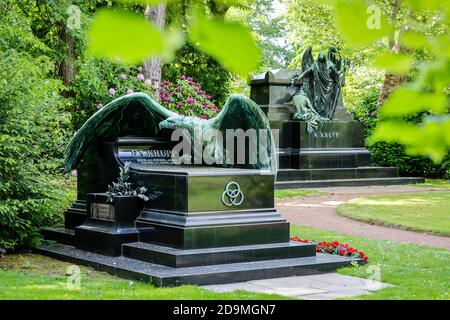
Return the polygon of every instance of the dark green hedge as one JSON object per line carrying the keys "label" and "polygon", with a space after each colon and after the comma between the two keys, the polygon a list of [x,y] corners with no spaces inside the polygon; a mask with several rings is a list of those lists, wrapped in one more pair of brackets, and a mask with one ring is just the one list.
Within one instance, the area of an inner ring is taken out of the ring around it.
{"label": "dark green hedge", "polygon": [[[439,178],[450,179],[450,153],[441,163],[436,164],[427,157],[421,156],[413,156],[406,154],[403,146],[396,143],[386,143],[382,142],[380,143],[368,144],[368,148],[372,154],[372,165],[379,166],[398,167],[401,175],[406,176],[418,176],[432,178]],[[376,106],[378,95],[375,91],[366,96],[361,107],[353,111],[356,120],[361,121],[364,125],[366,138],[368,138],[375,127],[377,121]],[[420,121],[423,115],[419,114],[407,119],[410,121],[416,123]]]}

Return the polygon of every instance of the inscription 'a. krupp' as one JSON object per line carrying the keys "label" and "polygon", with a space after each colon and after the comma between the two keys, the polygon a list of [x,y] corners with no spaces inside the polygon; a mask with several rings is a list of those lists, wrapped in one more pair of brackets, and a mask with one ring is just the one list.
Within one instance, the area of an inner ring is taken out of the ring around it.
{"label": "inscription 'a. krupp'", "polygon": [[314,132],[313,135],[314,138],[318,138],[329,139],[338,138],[339,134],[339,132]]}

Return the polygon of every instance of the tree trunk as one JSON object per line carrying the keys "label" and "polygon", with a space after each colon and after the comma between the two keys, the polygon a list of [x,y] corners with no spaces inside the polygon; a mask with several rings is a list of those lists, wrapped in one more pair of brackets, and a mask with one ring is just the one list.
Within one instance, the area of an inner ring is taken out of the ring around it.
{"label": "tree trunk", "polygon": [[[406,79],[405,75],[398,75],[388,72],[386,72],[381,92],[378,98],[377,105],[377,109],[381,107],[394,90],[403,83]],[[399,41],[400,33],[404,30],[399,30],[401,31],[396,32],[390,37],[389,42],[390,49],[392,53],[397,54],[402,50]],[[390,19],[393,25],[395,25],[395,20],[397,17],[399,10],[400,2],[399,0],[395,0],[392,5],[392,10],[390,15]]]}
{"label": "tree trunk", "polygon": [[[74,63],[75,61],[75,51],[74,53],[75,42],[73,38],[69,35],[66,23],[62,20],[58,25],[59,29],[58,34],[59,38],[65,46],[64,51],[64,57],[62,61],[58,64],[57,69],[58,76],[62,81],[65,86],[70,84],[75,73]],[[65,96],[70,94],[67,92],[63,92],[64,97]]]}
{"label": "tree trunk", "polygon": [[377,104],[377,108],[381,107],[381,106],[387,99],[396,88],[402,84],[405,80],[405,76],[401,76],[390,73],[386,73],[385,76],[383,84],[382,90],[378,98]]}
{"label": "tree trunk", "polygon": [[[144,62],[144,66],[143,67],[144,71],[144,75],[146,79],[150,79],[153,86],[159,88],[161,80],[162,59],[159,57],[154,57],[149,60]],[[148,21],[161,31],[164,29],[165,22],[166,8],[165,4],[160,4],[160,5],[152,7],[147,6],[145,12],[145,16]],[[159,102],[159,94],[155,94],[154,97]]]}

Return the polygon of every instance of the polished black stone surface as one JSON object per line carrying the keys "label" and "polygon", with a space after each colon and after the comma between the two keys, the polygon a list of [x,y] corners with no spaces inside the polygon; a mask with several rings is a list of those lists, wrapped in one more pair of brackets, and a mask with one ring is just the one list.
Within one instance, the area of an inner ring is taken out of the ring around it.
{"label": "polished black stone surface", "polygon": [[212,225],[204,227],[177,227],[166,224],[156,224],[153,222],[143,222],[146,220],[140,219],[136,222],[139,232],[139,240],[145,242],[158,244],[183,249],[194,249],[257,244],[266,244],[282,242],[287,242],[289,239],[289,223],[285,221],[269,223],[257,222],[245,224],[223,225]]}
{"label": "polished black stone surface", "polygon": [[[136,225],[140,233],[140,241],[186,249],[191,249],[269,243],[285,242],[289,241],[289,225],[274,208],[274,176],[267,170],[205,167],[201,166],[145,166],[134,163],[131,167],[133,180],[142,185],[152,185],[163,194],[157,199],[149,203],[136,221]],[[243,201],[236,205],[226,205],[222,199],[226,187],[230,182],[237,183],[242,193]]]}
{"label": "polished black stone surface", "polygon": [[276,243],[257,245],[243,245],[231,247],[224,247],[214,248],[185,250],[145,243],[142,242],[130,243],[123,246],[123,256],[151,263],[173,267],[175,268],[218,264],[270,260],[295,258],[315,256],[316,244],[309,244],[290,241],[291,242]]}
{"label": "polished black stone surface", "polygon": [[314,274],[333,271],[339,268],[350,265],[354,261],[360,262],[360,260],[335,255],[317,254],[317,256],[287,259],[282,259],[203,266],[176,268],[154,264],[124,257],[111,257],[77,249],[70,246],[59,244],[50,244],[36,248],[36,252],[62,260],[95,268],[124,278],[141,280],[150,282],[159,287],[164,286],[176,286],[186,284],[197,285],[220,284],[253,280]]}
{"label": "polished black stone surface", "polygon": [[118,256],[122,255],[122,244],[127,243],[138,241],[138,235],[137,231],[124,231],[119,233],[114,230],[106,230],[96,227],[90,227],[81,225],[75,229],[75,236],[74,243],[76,248],[109,256]]}
{"label": "polished black stone surface", "polygon": [[280,189],[313,188],[340,187],[374,186],[401,185],[423,183],[425,178],[415,177],[388,177],[386,178],[366,178],[344,179],[316,180],[304,180],[282,181],[276,182],[275,189]]}
{"label": "polished black stone surface", "polygon": [[335,148],[331,149],[321,148],[322,149],[314,148],[301,148],[299,154],[299,168],[304,169],[338,168],[353,168],[366,166],[370,166],[370,152],[364,148]]}
{"label": "polished black stone surface", "polygon": [[65,218],[64,220],[65,228],[69,229],[73,229],[78,226],[82,224],[85,220],[87,215],[86,202],[85,200],[78,200],[72,204],[71,207],[66,210],[64,214]]}
{"label": "polished black stone surface", "polygon": [[[152,210],[171,211],[183,213],[215,211],[229,211],[233,210],[274,208],[273,191],[274,176],[267,170],[208,167],[204,166],[151,166],[132,164],[130,168],[130,176],[137,185],[152,186],[162,194],[158,199],[150,201],[148,205]],[[222,203],[221,198],[226,184],[231,181],[237,182],[245,197],[244,201],[238,206],[227,206]]]}
{"label": "polished black stone surface", "polygon": [[341,121],[332,121],[324,124],[315,132],[311,134],[307,133],[306,122],[300,120],[298,130],[299,130],[300,142],[300,148],[332,149],[331,148],[337,149],[341,148],[345,149],[358,148],[365,149],[364,142],[364,128],[361,123],[354,121],[345,122]]}
{"label": "polished black stone surface", "polygon": [[71,245],[72,247],[74,244],[75,232],[73,229],[57,228],[49,227],[45,227],[40,230],[41,234],[46,241],[55,241],[61,244]]}
{"label": "polished black stone surface", "polygon": [[307,169],[280,169],[278,172],[277,179],[279,182],[284,181],[307,180],[315,180],[338,179],[347,179],[370,178],[381,178],[394,177],[398,176],[398,168],[392,167],[356,167],[352,168],[337,168]]}
{"label": "polished black stone surface", "polygon": [[324,124],[315,132],[309,135],[305,121],[292,120],[296,108],[287,100],[293,91],[298,90],[297,86],[291,87],[291,81],[294,71],[284,70],[272,70],[259,74],[251,80],[251,99],[258,103],[263,111],[267,116],[274,134],[278,137],[277,151],[279,172],[277,176],[276,189],[307,187],[345,186],[395,184],[402,184],[423,182],[422,178],[399,178],[398,169],[370,167],[372,169],[364,169],[371,166],[370,152],[365,148],[364,128],[362,124],[353,120],[352,114],[343,107],[342,97],[339,97],[334,119]]}
{"label": "polished black stone surface", "polygon": [[[122,244],[132,242],[138,240],[138,232],[135,226],[135,221],[143,207],[143,201],[139,198],[131,196],[114,196],[112,202],[109,202],[106,194],[101,194],[91,193],[87,195],[87,208],[90,208],[89,213],[83,224],[79,226],[75,227],[75,236],[74,243],[77,248],[91,251],[107,255],[117,256],[122,254]],[[109,219],[103,218],[96,218],[93,214],[93,205],[101,205],[113,211],[113,217]]]}

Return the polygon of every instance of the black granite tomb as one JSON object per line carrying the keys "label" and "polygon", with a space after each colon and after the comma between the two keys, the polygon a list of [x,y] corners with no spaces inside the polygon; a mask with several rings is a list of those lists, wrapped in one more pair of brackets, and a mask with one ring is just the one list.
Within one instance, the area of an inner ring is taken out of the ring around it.
{"label": "black granite tomb", "polygon": [[291,86],[291,81],[294,75],[294,71],[280,69],[266,72],[254,77],[251,82],[251,99],[260,105],[269,120],[272,129],[278,129],[278,147],[279,167],[275,189],[281,189],[309,187],[352,186],[422,183],[424,178],[399,177],[398,167],[377,167],[371,166],[370,152],[364,145],[364,129],[361,123],[354,120],[352,115],[343,107],[342,96],[339,97],[333,120],[323,124],[315,133],[308,133],[306,122],[292,119],[296,108],[291,104],[292,92],[301,87],[301,82]]}
{"label": "black granite tomb", "polygon": [[[98,268],[120,276],[150,281],[158,286],[169,286],[185,284],[215,284],[278,277],[309,274],[332,270],[352,263],[353,258],[316,254],[314,244],[290,241],[289,224],[277,211],[274,204],[274,174],[268,169],[225,168],[203,165],[180,165],[172,162],[171,153],[175,142],[170,141],[171,130],[161,130],[150,127],[146,128],[133,119],[145,120],[140,106],[132,104],[120,111],[122,124],[111,136],[95,139],[85,152],[78,167],[78,199],[65,213],[65,229],[43,229],[44,238],[58,242],[40,246],[37,251],[61,259]],[[104,193],[111,182],[116,180],[120,167],[124,166],[125,162],[131,162],[129,176],[134,185],[152,187],[159,192],[158,198],[142,203],[141,207],[127,204],[127,199],[122,199],[117,203],[107,203]]]}

